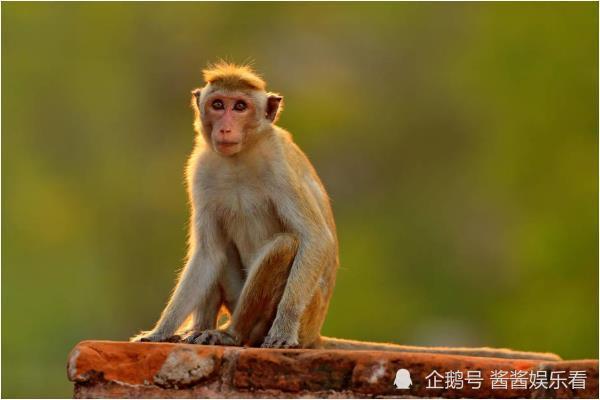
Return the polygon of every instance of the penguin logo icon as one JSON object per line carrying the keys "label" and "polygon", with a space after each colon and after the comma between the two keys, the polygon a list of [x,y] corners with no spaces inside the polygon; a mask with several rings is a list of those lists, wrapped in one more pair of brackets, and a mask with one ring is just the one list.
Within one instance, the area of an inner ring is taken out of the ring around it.
{"label": "penguin logo icon", "polygon": [[409,389],[412,384],[412,382],[409,371],[406,369],[399,369],[396,373],[396,378],[395,376],[394,384],[396,387],[396,389]]}

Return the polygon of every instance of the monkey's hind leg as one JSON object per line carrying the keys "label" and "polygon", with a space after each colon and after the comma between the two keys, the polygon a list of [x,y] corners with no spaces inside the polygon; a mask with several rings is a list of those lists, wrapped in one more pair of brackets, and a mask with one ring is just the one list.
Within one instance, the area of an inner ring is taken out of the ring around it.
{"label": "monkey's hind leg", "polygon": [[257,346],[262,343],[273,321],[287,282],[290,269],[298,248],[298,240],[292,234],[277,234],[272,240],[262,247],[251,267],[249,273],[232,316],[229,326],[221,330],[204,331],[195,342],[201,344],[243,345]]}

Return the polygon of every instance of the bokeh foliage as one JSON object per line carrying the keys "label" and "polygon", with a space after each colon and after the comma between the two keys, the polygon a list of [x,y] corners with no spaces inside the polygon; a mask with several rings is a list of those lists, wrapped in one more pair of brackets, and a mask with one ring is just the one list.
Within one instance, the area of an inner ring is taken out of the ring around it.
{"label": "bokeh foliage", "polygon": [[332,197],[341,245],[341,270],[324,333],[332,336],[427,345],[485,345],[558,352],[565,358],[598,358],[598,7],[596,3],[350,3],[87,3],[2,3],[2,397],[70,396],[71,385],[65,379],[67,351],[81,339],[123,339],[153,324],[168,297],[185,252],[187,210],[182,171],[193,140],[189,90],[201,84],[200,68],[222,56],[238,62],[252,59],[274,89],[287,97],[280,125],[290,130],[315,164]]}

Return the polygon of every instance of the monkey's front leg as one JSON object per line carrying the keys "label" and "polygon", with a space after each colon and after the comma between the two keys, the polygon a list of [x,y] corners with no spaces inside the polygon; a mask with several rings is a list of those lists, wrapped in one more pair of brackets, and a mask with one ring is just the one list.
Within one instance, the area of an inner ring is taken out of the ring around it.
{"label": "monkey's front leg", "polygon": [[174,292],[155,327],[152,331],[144,332],[130,339],[133,341],[145,341],[156,342],[167,341],[171,338],[187,317],[198,304],[207,300],[207,298],[215,288],[217,281],[218,269],[222,261],[215,257],[214,253],[210,258],[204,251],[200,255],[197,251],[190,259],[184,268]]}
{"label": "monkey's front leg", "polygon": [[[193,314],[193,324],[191,330],[183,340],[187,343],[196,343],[200,342],[199,337],[206,331],[210,331],[215,332],[217,327],[217,319],[222,306],[224,306],[231,314],[235,308],[244,283],[243,268],[239,259],[239,255],[234,245],[230,244],[227,251],[227,261],[222,270],[218,285],[212,293],[204,303],[200,303]],[[214,344],[207,340],[208,344]]]}
{"label": "monkey's front leg", "polygon": [[211,330],[203,332],[195,341],[195,343],[204,344],[236,345],[246,344],[254,347],[262,343],[275,316],[278,304],[284,292],[290,269],[298,248],[298,241],[294,235],[288,234],[277,234],[273,239],[261,248],[250,268],[249,273],[232,316],[229,326],[221,330]]}
{"label": "monkey's front leg", "polygon": [[194,223],[195,233],[203,233],[201,237],[197,234],[193,235],[194,239],[195,246],[191,252],[191,256],[181,274],[174,292],[155,327],[151,332],[143,332],[131,339],[133,341],[150,341],[155,342],[169,340],[196,306],[200,303],[205,302],[207,298],[216,287],[220,272],[226,260],[225,247],[220,241],[221,236],[216,228],[216,224],[207,219]]}
{"label": "monkey's front leg", "polygon": [[203,297],[192,313],[192,324],[190,329],[182,333],[180,338],[182,342],[190,343],[205,330],[215,329],[217,325],[217,320],[223,301],[222,295],[220,287],[215,287],[208,295]]}

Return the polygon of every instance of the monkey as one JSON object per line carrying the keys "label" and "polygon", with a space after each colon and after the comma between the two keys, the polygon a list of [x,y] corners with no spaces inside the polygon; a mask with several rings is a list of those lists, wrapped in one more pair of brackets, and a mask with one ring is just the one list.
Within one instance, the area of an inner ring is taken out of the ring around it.
{"label": "monkey", "polygon": [[[191,102],[194,114],[195,146],[188,160],[185,174],[191,212],[190,216],[187,260],[170,299],[153,329],[134,336],[131,340],[154,342],[181,340],[185,343],[272,348],[310,348],[423,352],[493,357],[555,360],[561,358],[551,353],[516,352],[508,349],[423,347],[363,342],[324,337],[320,333],[334,288],[339,261],[336,227],[329,197],[313,165],[288,132],[276,124],[283,108],[283,96],[266,90],[266,82],[249,65],[238,65],[221,61],[203,70],[204,86],[193,90]],[[181,336],[175,335],[191,315],[191,327]],[[218,325],[219,315],[229,315],[227,324]]]}
{"label": "monkey", "polygon": [[[139,336],[137,340],[162,341],[173,335],[188,315],[192,314],[192,331],[187,339],[190,343],[264,346],[263,347],[313,347],[319,342],[319,334],[333,290],[338,262],[338,246],[333,215],[325,189],[309,160],[293,141],[289,133],[275,125],[281,111],[283,97],[275,93],[266,92],[266,83],[247,66],[220,63],[204,71],[205,87],[193,90],[192,105],[195,115],[196,144],[187,165],[186,177],[191,207],[189,246],[187,261],[172,296],[154,329]],[[232,316],[226,329],[218,329],[216,322],[222,306]]]}

